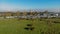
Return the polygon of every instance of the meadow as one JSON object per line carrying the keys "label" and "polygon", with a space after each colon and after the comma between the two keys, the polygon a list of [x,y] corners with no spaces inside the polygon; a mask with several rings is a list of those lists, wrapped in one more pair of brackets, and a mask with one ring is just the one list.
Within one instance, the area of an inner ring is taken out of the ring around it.
{"label": "meadow", "polygon": [[[0,19],[0,34],[60,34],[60,19],[35,19],[31,20],[21,19],[20,20],[16,18],[14,19]],[[33,27],[35,28],[32,30],[23,29],[26,27],[30,27],[26,25],[28,24],[32,24],[32,28]],[[57,22],[57,23],[56,24],[56,22]]]}

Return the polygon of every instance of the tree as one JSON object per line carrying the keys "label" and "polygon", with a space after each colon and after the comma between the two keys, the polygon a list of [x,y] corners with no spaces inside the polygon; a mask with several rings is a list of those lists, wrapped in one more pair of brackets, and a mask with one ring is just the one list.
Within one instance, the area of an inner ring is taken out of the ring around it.
{"label": "tree", "polygon": [[48,10],[45,10],[44,13],[48,19]]}
{"label": "tree", "polygon": [[20,12],[18,10],[16,13],[17,18],[18,17],[20,16]]}

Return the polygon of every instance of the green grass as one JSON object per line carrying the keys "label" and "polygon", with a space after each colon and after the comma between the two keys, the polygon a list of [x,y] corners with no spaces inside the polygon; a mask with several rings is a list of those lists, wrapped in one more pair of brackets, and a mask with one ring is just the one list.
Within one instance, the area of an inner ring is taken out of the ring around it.
{"label": "green grass", "polygon": [[[56,32],[60,32],[60,24],[58,23],[57,24],[51,24],[52,26],[49,26],[49,24],[48,25],[46,21],[47,19],[43,19],[43,21],[40,21],[41,20],[35,19],[36,20],[0,19],[0,34],[41,34],[41,32],[48,32],[49,30],[48,30],[50,28],[52,31],[54,29],[56,30]],[[25,30],[24,28],[28,26],[26,26],[27,24],[33,24],[34,30],[31,31],[31,30]],[[60,19],[56,19],[57,21],[60,20]],[[55,19],[51,19],[51,20],[55,20]],[[50,20],[50,19],[49,20]]]}

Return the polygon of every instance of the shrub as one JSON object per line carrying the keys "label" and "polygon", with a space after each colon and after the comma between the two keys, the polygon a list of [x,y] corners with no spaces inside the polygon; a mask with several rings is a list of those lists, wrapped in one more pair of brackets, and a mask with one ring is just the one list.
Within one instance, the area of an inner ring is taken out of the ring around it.
{"label": "shrub", "polygon": [[26,27],[24,29],[28,30],[30,29]]}
{"label": "shrub", "polygon": [[27,26],[32,26],[32,24],[27,24]]}
{"label": "shrub", "polygon": [[28,26],[23,29],[30,30],[34,30],[34,26],[33,28],[32,24],[28,24],[26,25]]}
{"label": "shrub", "polygon": [[59,21],[54,21],[54,23],[60,23]]}

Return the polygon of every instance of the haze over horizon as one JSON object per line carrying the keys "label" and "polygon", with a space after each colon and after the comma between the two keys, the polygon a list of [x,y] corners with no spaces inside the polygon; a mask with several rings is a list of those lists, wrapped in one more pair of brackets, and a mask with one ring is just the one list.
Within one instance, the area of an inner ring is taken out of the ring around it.
{"label": "haze over horizon", "polygon": [[0,10],[15,10],[28,9],[39,9],[37,8],[42,9],[55,9],[60,11],[60,0],[0,0]]}

